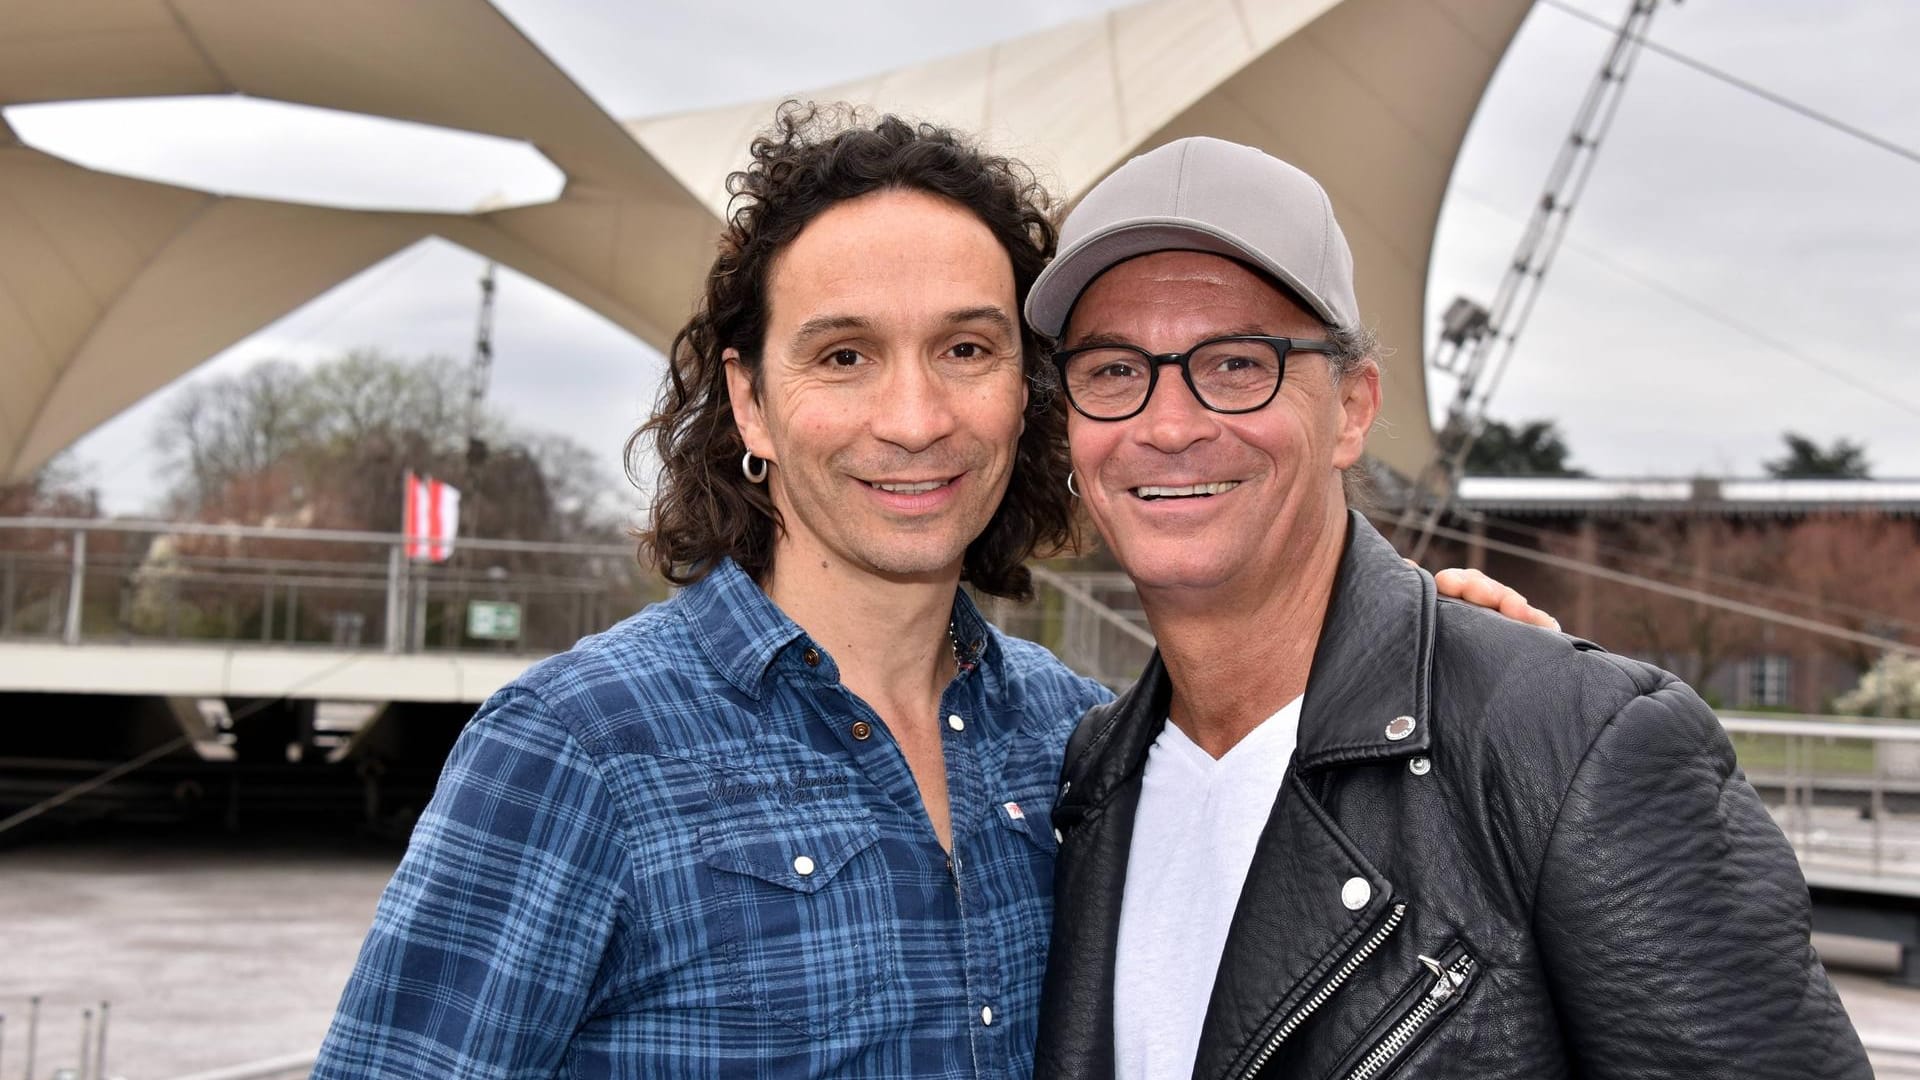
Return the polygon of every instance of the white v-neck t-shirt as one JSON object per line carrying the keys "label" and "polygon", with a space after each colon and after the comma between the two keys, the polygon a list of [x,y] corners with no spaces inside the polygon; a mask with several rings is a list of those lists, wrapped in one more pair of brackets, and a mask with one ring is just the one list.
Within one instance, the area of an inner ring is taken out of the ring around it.
{"label": "white v-neck t-shirt", "polygon": [[1148,752],[1129,857],[1119,926],[1114,1009],[1115,1055],[1118,1080],[1187,1080],[1192,1074],[1201,1031],[1229,927],[1260,836],[1273,809],[1296,744],[1303,698],[1295,698],[1216,760],[1169,721]]}

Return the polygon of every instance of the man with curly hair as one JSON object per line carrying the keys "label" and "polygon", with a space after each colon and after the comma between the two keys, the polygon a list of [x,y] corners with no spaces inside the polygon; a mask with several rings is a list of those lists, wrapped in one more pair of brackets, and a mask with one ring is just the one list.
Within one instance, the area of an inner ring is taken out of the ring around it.
{"label": "man with curly hair", "polygon": [[684,591],[533,669],[488,702],[462,735],[380,908],[314,1077],[617,1076],[1028,1076],[1049,930],[1055,834],[1048,820],[1065,739],[1077,716],[1110,695],[1036,646],[998,633],[958,588],[1023,599],[1032,592],[1024,560],[1062,548],[1073,535],[1063,424],[1041,343],[1020,320],[1021,303],[1054,248],[1044,193],[1022,168],[938,127],[790,106],[730,182],[735,204],[696,314],[674,340],[660,410],[634,438],[655,448],[663,471],[642,554]]}

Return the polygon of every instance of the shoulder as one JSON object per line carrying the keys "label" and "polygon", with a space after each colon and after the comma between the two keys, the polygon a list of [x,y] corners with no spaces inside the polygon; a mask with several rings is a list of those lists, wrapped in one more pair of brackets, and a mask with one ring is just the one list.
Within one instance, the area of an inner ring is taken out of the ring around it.
{"label": "shoulder", "polygon": [[1591,734],[1639,697],[1689,690],[1675,676],[1648,663],[1610,653],[1597,644],[1567,634],[1524,625],[1474,606],[1443,599],[1439,604],[1433,655],[1434,706],[1453,725],[1478,724],[1497,734],[1509,723],[1526,723],[1550,713],[1563,725],[1570,724]]}
{"label": "shoulder", "polygon": [[1634,773],[1681,768],[1723,778],[1735,769],[1731,746],[1712,709],[1684,681],[1651,664],[1614,654],[1580,638],[1521,625],[1468,605],[1441,603],[1434,650],[1433,701],[1436,752],[1452,757],[1462,780],[1484,793],[1490,805],[1505,805],[1524,817],[1552,813],[1586,773],[1612,771],[1612,782],[1634,785]]}
{"label": "shoulder", "polygon": [[1005,706],[1025,714],[1028,727],[1055,733],[1063,744],[1068,733],[1086,710],[1112,699],[1113,693],[1100,682],[1072,670],[1047,648],[1036,643],[1009,635],[992,626],[989,630],[997,647],[999,660],[994,669]]}
{"label": "shoulder", "polygon": [[676,742],[678,728],[696,726],[696,711],[733,690],[698,646],[675,602],[656,603],[602,632],[583,638],[567,651],[538,661],[493,696],[476,716],[475,724],[509,720],[561,729],[589,750],[624,743],[637,750],[656,738]]}

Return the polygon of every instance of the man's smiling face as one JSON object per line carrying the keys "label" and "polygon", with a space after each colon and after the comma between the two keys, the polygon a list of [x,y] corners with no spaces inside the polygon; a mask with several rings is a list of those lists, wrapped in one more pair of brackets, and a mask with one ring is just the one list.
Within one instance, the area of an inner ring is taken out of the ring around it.
{"label": "man's smiling face", "polygon": [[743,365],[730,356],[728,379],[735,420],[751,452],[773,463],[768,483],[785,528],[776,544],[775,568],[801,557],[827,568],[904,579],[955,573],[968,545],[986,528],[1008,485],[1027,400],[1011,260],[984,223],[956,203],[915,191],[885,190],[843,202],[821,213],[780,253],[769,274],[767,331],[757,384]]}
{"label": "man's smiling face", "polygon": [[[1274,400],[1257,412],[1226,416],[1203,408],[1174,369],[1163,369],[1143,412],[1122,422],[1095,421],[1073,412],[1068,423],[1073,461],[1085,506],[1113,554],[1144,592],[1174,590],[1200,600],[1223,588],[1269,596],[1304,553],[1345,536],[1341,470],[1357,462],[1378,404],[1378,370],[1367,360],[1337,381],[1325,356],[1297,351],[1289,356]],[[1070,348],[1092,340],[1132,344],[1156,354],[1181,352],[1208,338],[1246,334],[1318,339],[1327,337],[1325,324],[1260,275],[1233,260],[1199,252],[1169,251],[1142,256],[1116,265],[1097,278],[1075,304],[1062,342]]]}

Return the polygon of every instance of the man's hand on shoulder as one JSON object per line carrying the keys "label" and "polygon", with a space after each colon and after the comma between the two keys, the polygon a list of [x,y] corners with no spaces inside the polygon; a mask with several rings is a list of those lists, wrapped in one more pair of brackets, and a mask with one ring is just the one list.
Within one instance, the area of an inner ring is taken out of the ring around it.
{"label": "man's hand on shoulder", "polygon": [[1478,570],[1457,568],[1439,570],[1433,577],[1439,594],[1477,606],[1494,610],[1512,620],[1557,631],[1561,629],[1557,620],[1546,612],[1532,606],[1521,593]]}

